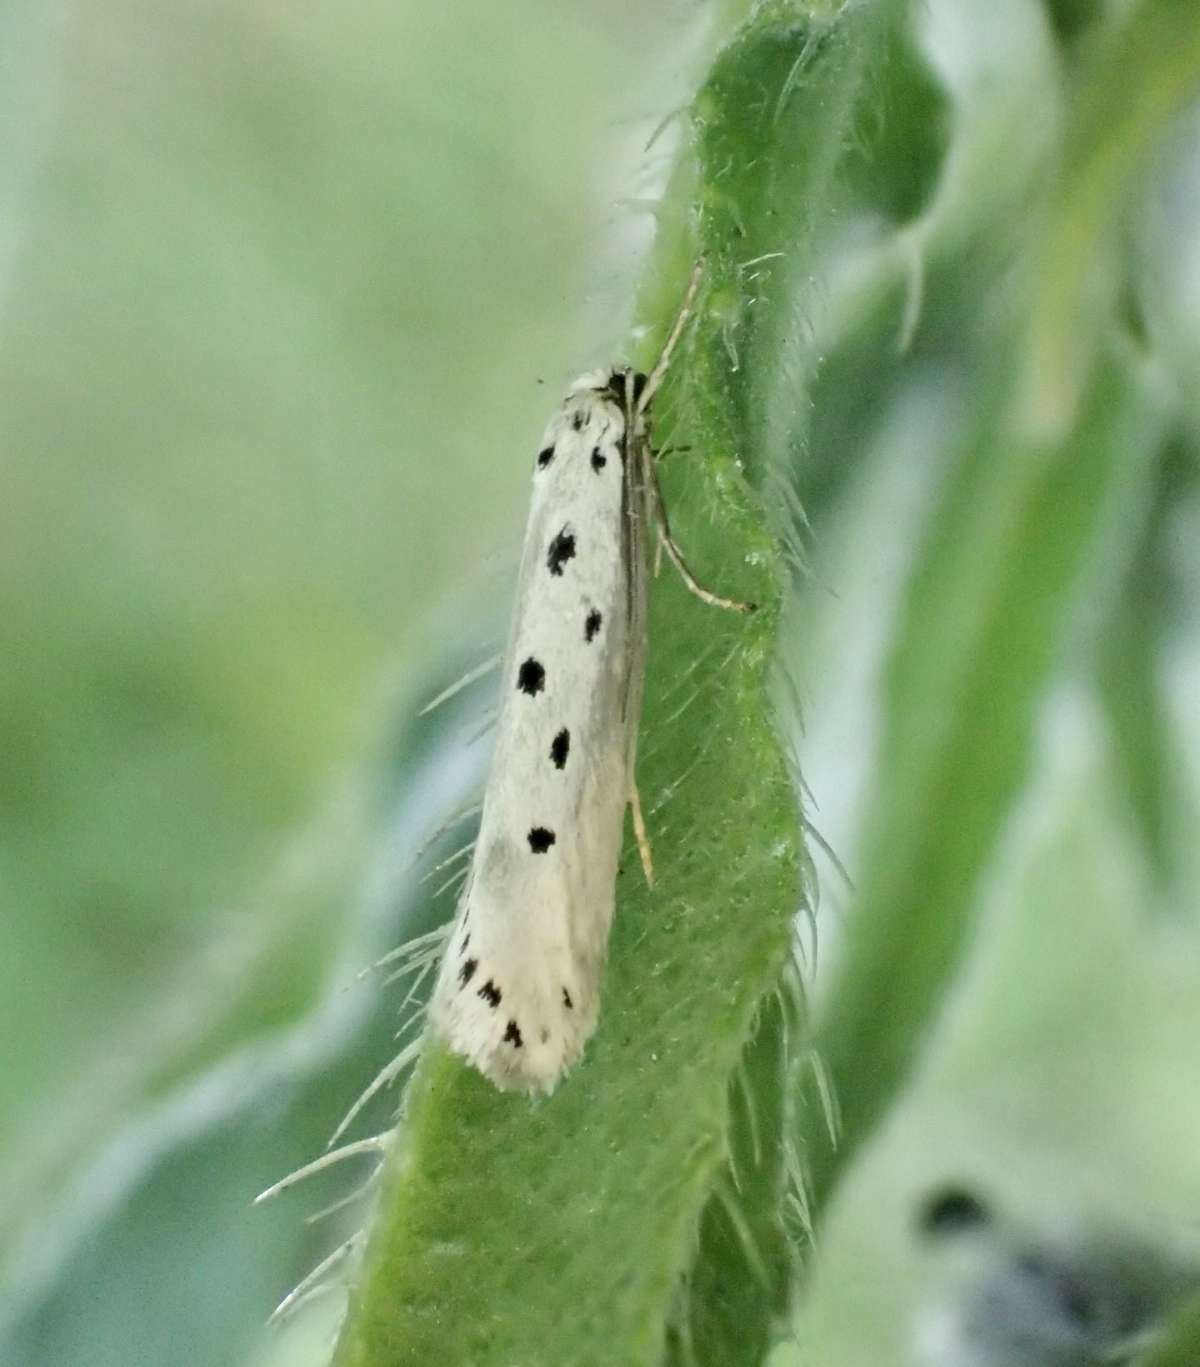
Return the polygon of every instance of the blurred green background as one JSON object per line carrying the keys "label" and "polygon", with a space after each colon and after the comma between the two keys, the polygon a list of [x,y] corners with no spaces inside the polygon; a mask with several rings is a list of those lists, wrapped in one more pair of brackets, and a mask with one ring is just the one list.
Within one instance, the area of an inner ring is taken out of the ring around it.
{"label": "blurred green background", "polygon": [[[527,490],[528,452],[566,379],[620,354],[661,188],[686,130],[677,118],[738,8],[687,2],[422,6],[117,3],[102,7],[8,3],[0,14],[0,1270],[0,1361],[26,1367],[321,1362],[332,1322],[323,1308],[277,1335],[261,1327],[270,1306],[337,1240],[335,1230],[303,1227],[304,1200],[251,1212],[252,1194],[314,1153],[391,1048],[396,1000],[355,975],[410,927],[441,914],[409,867],[417,849],[472,792],[487,754],[472,722],[487,681],[434,720],[416,718],[421,703],[500,643]],[[972,902],[968,956],[902,1095],[837,1189],[784,1363],[909,1363],[922,1312],[956,1285],[912,1231],[921,1193],[951,1178],[985,1190],[1022,1238],[1090,1227],[1127,1229],[1186,1256],[1200,1203],[1200,973],[1197,916],[1200,246],[1200,117],[1175,119],[1140,167],[1113,251],[1088,267],[1119,299],[1121,373],[1137,393],[1098,437],[1119,451],[1098,534],[1036,695],[1035,743]],[[817,207],[822,268],[800,323],[824,360],[808,400],[813,425],[791,456],[811,524],[810,574],[781,647],[803,695],[795,735],[817,825],[853,880],[822,864],[815,1005],[836,988],[842,925],[852,918],[887,713],[923,539],[964,439],[987,415],[1010,271],[1038,231],[1031,191],[1081,83],[1087,44],[1125,5],[932,0],[915,14],[906,62],[883,72],[838,204]],[[970,773],[947,809],[971,810]]]}

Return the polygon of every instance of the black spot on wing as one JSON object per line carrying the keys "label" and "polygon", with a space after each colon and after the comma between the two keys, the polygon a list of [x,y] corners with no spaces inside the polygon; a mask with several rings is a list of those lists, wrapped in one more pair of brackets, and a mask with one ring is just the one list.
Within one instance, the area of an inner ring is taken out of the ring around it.
{"label": "black spot on wing", "polygon": [[541,663],[534,657],[529,657],[519,667],[517,678],[517,685],[519,690],[533,697],[543,690],[545,682],[545,670]]}
{"label": "black spot on wing", "polygon": [[527,839],[532,852],[538,854],[547,852],[556,842],[556,837],[553,831],[544,827],[534,827],[529,831]]}
{"label": "black spot on wing", "polygon": [[555,454],[555,447],[551,445],[538,452],[536,463],[538,469],[544,469],[553,461]]}
{"label": "black spot on wing", "polygon": [[593,448],[590,459],[591,466],[594,471],[599,472],[604,469],[607,463],[607,457],[604,455],[599,446]]}
{"label": "black spot on wing", "polygon": [[576,555],[576,538],[568,526],[564,526],[551,541],[547,556],[547,567],[552,575],[562,577],[564,565]]}
{"label": "black spot on wing", "polygon": [[570,747],[570,735],[568,729],[564,728],[555,735],[551,748],[550,756],[556,768],[562,770],[565,766]]}
{"label": "black spot on wing", "polygon": [[458,975],[460,984],[463,988],[469,983],[478,966],[478,959],[471,958],[466,960],[462,965]]}
{"label": "black spot on wing", "polygon": [[521,1032],[517,1023],[515,1020],[510,1019],[507,1024],[506,1030],[503,1037],[504,1041],[512,1044],[514,1048],[521,1048],[523,1043]]}
{"label": "black spot on wing", "polygon": [[564,986],[562,990],[563,1003],[566,1009],[570,1010],[573,1009],[573,1002],[568,989]]}
{"label": "black spot on wing", "polygon": [[477,992],[477,996],[494,1009],[502,1002],[502,993],[490,977]]}
{"label": "black spot on wing", "polygon": [[577,432],[581,430],[584,425],[585,418],[582,411],[577,410],[573,416],[572,423],[573,430]]}
{"label": "black spot on wing", "polygon": [[599,631],[602,623],[602,615],[597,609],[592,609],[587,615],[585,619],[585,641],[589,643],[593,640]]}

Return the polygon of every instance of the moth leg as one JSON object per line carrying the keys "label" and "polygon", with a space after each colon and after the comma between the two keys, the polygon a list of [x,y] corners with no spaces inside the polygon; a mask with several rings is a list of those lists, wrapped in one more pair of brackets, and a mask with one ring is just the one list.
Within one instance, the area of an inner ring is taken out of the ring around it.
{"label": "moth leg", "polygon": [[664,500],[652,462],[648,462],[648,483],[658,537],[658,555],[664,549],[689,590],[696,596],[710,605],[744,613],[756,611],[756,604],[726,598],[713,592],[701,585],[692,573],[671,533]]}
{"label": "moth leg", "polygon": [[636,780],[631,779],[629,798],[635,835],[646,881],[649,887],[654,887],[654,876],[651,849],[641,807]]}
{"label": "moth leg", "polygon": [[[672,445],[652,450],[650,454],[654,462],[658,462],[664,460],[669,456],[676,453],[687,453],[691,451],[691,446],[687,444]],[[656,540],[653,570],[653,577],[658,578],[661,572],[663,549],[661,538]]]}

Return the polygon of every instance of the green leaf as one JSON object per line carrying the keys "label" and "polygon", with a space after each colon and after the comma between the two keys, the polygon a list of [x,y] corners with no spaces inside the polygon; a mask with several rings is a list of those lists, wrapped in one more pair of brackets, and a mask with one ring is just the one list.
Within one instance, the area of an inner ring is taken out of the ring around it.
{"label": "green leaf", "polygon": [[[674,1314],[673,1352],[695,1361],[756,1361],[786,1300],[792,1255],[784,1232],[786,1060],[780,1005],[771,1006],[802,892],[796,804],[768,688],[779,610],[797,527],[777,467],[795,439],[812,358],[803,319],[818,208],[827,196],[872,61],[878,59],[894,6],[852,6],[844,20],[806,20],[794,6],[764,5],[727,47],[696,103],[698,170],[685,162],[668,196],[653,315],[660,336],[674,311],[688,253],[687,228],[696,221],[707,263],[699,320],[658,405],[661,441],[691,448],[667,460],[663,479],[674,528],[696,572],[723,591],[761,604],[751,620],[718,614],[695,601],[669,573],[655,587],[639,772],[659,880],[648,892],[627,848],[600,1029],[583,1065],[547,1101],[508,1097],[439,1049],[428,1054],[411,1086],[402,1139],[336,1360],[344,1367],[440,1362],[654,1363]],[[732,1273],[721,1304],[698,1306],[721,1270]],[[739,1192],[739,1169],[757,1145],[754,1179]],[[738,1357],[721,1356],[745,1315]],[[731,1088],[742,1087],[745,1100],[731,1122]],[[684,1276],[694,1296],[679,1309]],[[759,1032],[740,1072],[757,1017]]]}
{"label": "green leaf", "polygon": [[[639,780],[655,855],[657,886],[645,888],[633,849],[626,850],[601,1026],[584,1063],[546,1100],[504,1094],[438,1046],[429,1052],[411,1086],[400,1146],[370,1245],[365,1281],[355,1296],[336,1360],[344,1364],[543,1361],[655,1361],[701,1205],[724,1151],[727,1091],[762,998],[778,979],[799,894],[794,800],[770,713],[766,684],[780,596],[780,559],[757,499],[740,476],[730,451],[712,446],[698,377],[689,420],[677,422],[670,439],[690,443],[692,454],[671,458],[665,480],[676,533],[705,580],[762,605],[750,619],[708,608],[665,574],[654,593]],[[702,333],[682,373],[699,377],[716,349]]]}

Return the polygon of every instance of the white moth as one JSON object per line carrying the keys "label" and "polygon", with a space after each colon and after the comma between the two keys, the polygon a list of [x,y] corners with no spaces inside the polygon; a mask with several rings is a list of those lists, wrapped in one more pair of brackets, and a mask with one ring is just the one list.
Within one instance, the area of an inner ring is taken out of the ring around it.
{"label": "white moth", "polygon": [[653,522],[662,545],[692,590],[713,604],[744,610],[749,606],[717,597],[697,584],[672,541],[656,476],[649,430],[649,404],[685,324],[699,280],[698,265],[669,338],[650,377],[621,368],[588,373],[574,383],[547,428],[538,452],[511,633],[502,669],[496,740],[473,860],[433,993],[429,1016],[451,1046],[501,1089],[550,1090],[580,1055],[595,1027],[627,803],[632,803],[635,828],[648,880],[652,868],[633,777],[646,648],[648,529]]}

